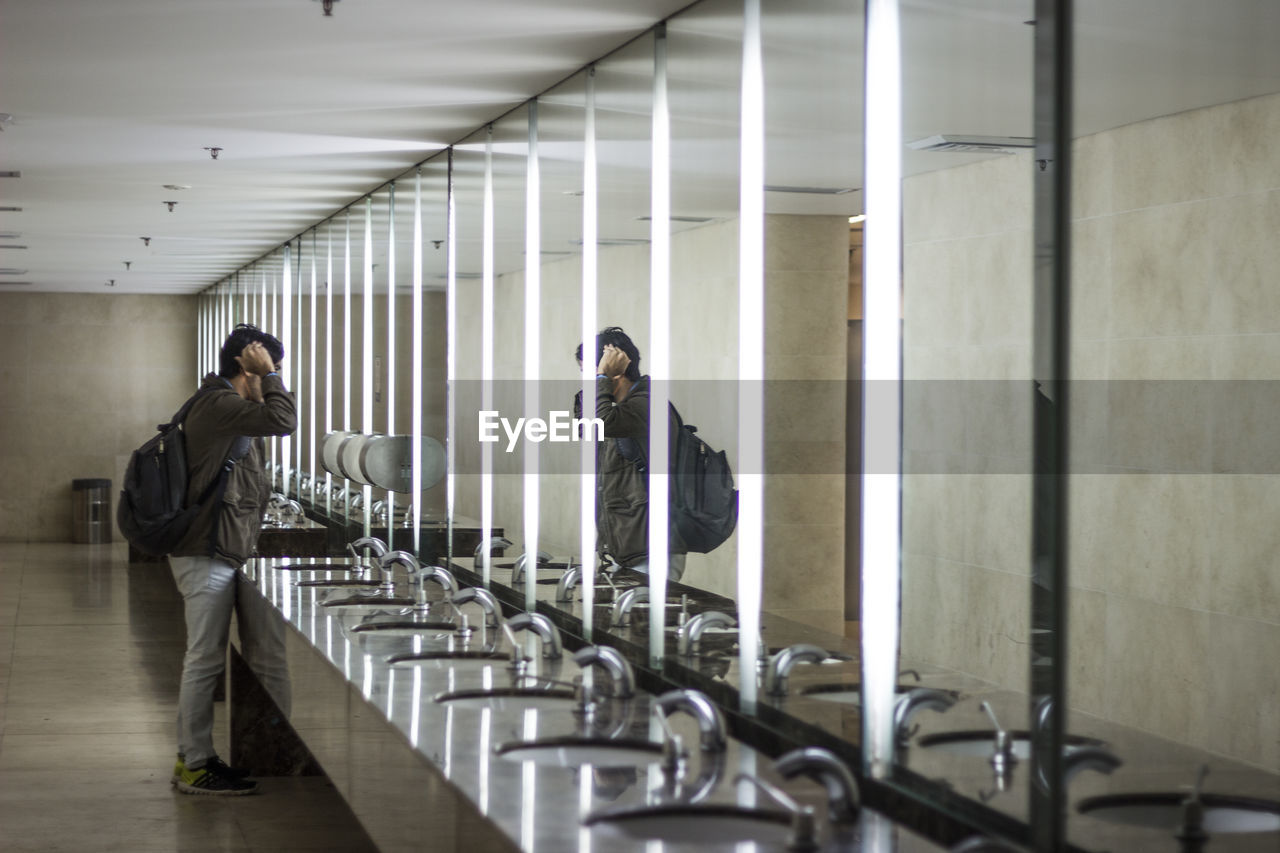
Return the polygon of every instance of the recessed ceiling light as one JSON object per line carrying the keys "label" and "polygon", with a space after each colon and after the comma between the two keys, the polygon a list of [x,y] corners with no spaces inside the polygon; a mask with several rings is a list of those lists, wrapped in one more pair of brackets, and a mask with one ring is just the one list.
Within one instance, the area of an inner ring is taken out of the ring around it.
{"label": "recessed ceiling light", "polygon": [[907,143],[908,147],[914,150],[936,152],[965,153],[1002,153],[1011,154],[1020,149],[1034,148],[1034,138],[1025,137],[960,135],[956,134],[938,134]]}
{"label": "recessed ceiling light", "polygon": [[763,188],[768,192],[783,193],[812,194],[842,194],[853,192],[855,188],[838,188],[816,187],[793,186],[779,185],[767,185]]}
{"label": "recessed ceiling light", "polygon": [[866,218],[866,214],[858,214],[860,215],[850,216],[848,220],[848,224],[858,224],[864,222]]}
{"label": "recessed ceiling light", "polygon": [[191,185],[177,184],[166,184],[162,186],[165,189],[175,191],[179,191],[191,189]]}

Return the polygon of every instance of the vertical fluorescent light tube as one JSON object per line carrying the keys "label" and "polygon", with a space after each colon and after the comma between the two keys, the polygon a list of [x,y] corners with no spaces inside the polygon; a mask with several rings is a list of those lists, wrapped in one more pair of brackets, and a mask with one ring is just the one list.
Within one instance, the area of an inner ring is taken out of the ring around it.
{"label": "vertical fluorescent light tube", "polygon": [[[422,433],[422,352],[423,340],[422,317],[422,275],[423,269],[421,199],[421,167],[415,174],[414,197],[412,270],[412,361],[411,444],[412,451],[411,466],[412,547],[414,555],[420,553],[420,525],[422,496],[421,481],[421,469],[422,465],[420,437]],[[446,333],[451,345],[453,333],[451,322]],[[447,448],[452,446],[447,437]]]}
{"label": "vertical fluorescent light tube", "polygon": [[311,476],[312,492],[304,497],[314,503],[315,488],[319,482],[319,470],[317,464],[317,409],[318,387],[317,354],[317,286],[316,231],[313,227],[311,234],[312,250],[310,260],[310,320],[308,328],[310,388],[309,397],[309,418],[308,422],[309,442],[307,471]]}
{"label": "vertical fluorescent light tube", "polygon": [[[281,339],[287,358],[292,362],[297,362],[297,355],[294,351],[291,330],[291,304],[292,246],[290,242],[283,247],[281,286]],[[281,449],[283,492],[288,495],[291,476],[291,436],[287,434],[281,437]]]}
{"label": "vertical fluorescent light tube", "polygon": [[[270,290],[270,330],[272,334],[280,336],[281,332],[278,320],[278,282],[269,264],[264,267],[264,288],[269,282]],[[283,489],[283,485],[276,481],[275,467],[280,464],[280,437],[271,437],[271,456],[273,471],[271,480]]]}
{"label": "vertical fluorescent light tube", "polygon": [[[737,576],[740,666],[751,672],[758,658],[763,578],[764,478],[764,393],[765,367],[763,342],[765,294],[764,273],[764,78],[762,60],[760,0],[744,0],[740,144],[739,322],[739,479],[739,519],[737,549]],[[743,713],[754,713],[757,694],[756,679],[746,678],[738,688]]]}
{"label": "vertical fluorescent light tube", "polygon": [[667,588],[669,564],[668,538],[669,436],[670,355],[669,350],[670,298],[670,128],[667,95],[667,45],[665,24],[655,28],[652,133],[651,196],[650,345],[649,357],[651,376],[650,403],[650,445],[648,558],[651,601],[658,615],[651,619],[649,643],[651,665],[661,667],[664,656],[664,620],[661,615]]}
{"label": "vertical fluorescent light tube", "polygon": [[[598,278],[598,173],[595,116],[595,66],[587,69],[583,171],[583,228],[581,341],[583,349],[582,378],[583,419],[595,418],[595,339],[597,324]],[[580,549],[582,569],[581,578],[583,601],[582,613],[584,640],[589,644],[592,640],[594,605],[595,533],[596,493],[596,445],[594,441],[582,441],[581,446],[581,478]]]}
{"label": "vertical fluorescent light tube", "polygon": [[[395,389],[396,375],[395,352],[395,294],[396,282],[395,227],[396,186],[393,180],[389,185],[387,224],[388,231],[387,286],[387,352],[385,390],[387,405],[386,435],[393,435],[397,433],[395,417]],[[388,489],[386,493],[387,533],[388,546],[393,548],[395,511],[394,492]]]}
{"label": "vertical fluorescent light tube", "polygon": [[456,486],[456,423],[457,347],[458,327],[456,273],[456,215],[453,176],[453,147],[448,150],[446,185],[446,232],[448,259],[448,271],[446,283],[446,523],[446,558],[451,562],[454,555],[454,521]]}
{"label": "vertical fluorescent light tube", "polygon": [[901,247],[901,62],[898,0],[867,0],[865,62],[865,207],[867,215],[864,240],[864,402],[861,623],[863,654],[863,753],[867,771],[875,778],[884,778],[891,770],[894,755],[893,708],[897,661],[900,597],[901,394],[900,329]]}
{"label": "vertical fluorescent light tube", "polygon": [[[373,279],[372,262],[373,248],[372,225],[372,196],[365,198],[364,246],[363,259],[363,341],[362,376],[363,380],[362,397],[362,433],[368,435],[373,433]],[[372,487],[366,484],[362,487],[363,499],[363,522],[364,536],[371,536],[371,515]]]}
{"label": "vertical fluorescent light tube", "polygon": [[[485,159],[483,193],[482,253],[482,304],[481,411],[493,411],[494,345],[494,212],[492,148],[493,144],[493,125],[486,127]],[[481,449],[481,542],[486,544],[483,550],[482,582],[485,588],[490,587],[491,551],[487,544],[492,535],[493,519],[493,466],[492,443],[484,442]]]}
{"label": "vertical fluorescent light tube", "polygon": [[305,432],[301,427],[302,415],[306,410],[303,404],[308,393],[303,378],[304,360],[301,355],[303,328],[302,312],[303,284],[303,241],[299,236],[295,270],[295,292],[296,310],[292,313],[291,320],[295,334],[296,353],[290,353],[294,376],[293,384],[300,428],[295,431],[295,467],[296,493],[301,500],[301,479],[304,472],[303,461],[304,436]]}
{"label": "vertical fluorescent light tube", "polygon": [[[540,186],[538,140],[538,101],[535,97],[528,104],[528,135],[525,232],[525,330],[524,339],[525,388],[524,415],[530,419],[539,417],[540,335],[541,312],[540,307]],[[532,613],[536,607],[537,558],[540,520],[539,443],[526,441],[524,445],[524,532],[526,563],[525,588],[525,610]]]}
{"label": "vertical fluorescent light tube", "polygon": [[[325,398],[324,429],[326,435],[333,430],[333,331],[333,221],[329,220],[327,230],[327,254],[325,280],[326,324],[325,367],[324,371],[325,381]],[[332,506],[331,496],[332,476],[326,469],[325,476],[325,509],[327,517],[331,512]]]}
{"label": "vertical fluorescent light tube", "polygon": [[[345,227],[343,313],[344,331],[343,335],[344,349],[343,372],[343,398],[342,419],[344,432],[351,432],[352,408],[351,374],[352,368],[352,298],[351,239],[351,211],[349,207],[344,211]],[[344,477],[343,482],[343,492],[344,498],[343,515],[349,524],[350,518],[349,491],[351,485],[350,480]]]}

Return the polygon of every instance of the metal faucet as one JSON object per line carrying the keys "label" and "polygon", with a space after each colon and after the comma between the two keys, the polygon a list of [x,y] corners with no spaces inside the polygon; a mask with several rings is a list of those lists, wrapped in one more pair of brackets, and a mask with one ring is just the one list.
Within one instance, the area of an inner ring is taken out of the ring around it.
{"label": "metal faucet", "polygon": [[362,537],[346,544],[347,550],[358,564],[361,559],[358,549],[368,548],[372,551],[375,558],[379,559],[386,555],[388,550],[386,543],[380,539],[373,537]]}
{"label": "metal faucet", "polygon": [[492,550],[496,547],[504,550],[514,544],[505,537],[499,536],[492,537],[478,544],[474,551],[474,565],[478,568],[482,563],[482,557],[486,562],[491,556]]}
{"label": "metal faucet", "polygon": [[557,584],[556,595],[555,600],[559,602],[568,602],[573,600],[572,591],[579,582],[581,578],[582,566],[571,566],[562,574]]}
{"label": "metal faucet", "polygon": [[800,662],[819,663],[830,656],[827,650],[812,644],[800,643],[782,649],[770,660],[764,676],[764,685],[766,693],[773,696],[787,696],[787,682],[791,669]]}
{"label": "metal faucet", "polygon": [[528,630],[540,638],[543,658],[555,660],[562,657],[562,645],[560,633],[553,623],[544,614],[523,612],[511,617],[505,623],[512,635],[517,631]]}
{"label": "metal faucet", "polygon": [[[518,583],[523,582],[527,563],[527,553],[523,553],[514,561],[511,583]],[[550,562],[553,558],[551,554],[540,549],[537,553],[537,562],[540,564]]]}
{"label": "metal faucet", "polygon": [[666,728],[666,717],[676,711],[683,711],[692,715],[697,721],[700,733],[700,745],[703,752],[722,753],[726,747],[726,725],[723,715],[704,693],[692,690],[673,690],[658,696],[653,703],[654,712]]}
{"label": "metal faucet", "polygon": [[474,601],[481,607],[485,615],[485,623],[496,630],[501,620],[501,608],[496,598],[486,589],[479,587],[471,587],[458,591],[452,598],[452,602],[455,607]]}
{"label": "metal faucet", "polygon": [[896,698],[894,708],[894,728],[896,741],[899,746],[905,746],[917,730],[909,727],[910,721],[920,709],[930,709],[942,714],[955,704],[956,700],[952,694],[932,688],[914,688]]}
{"label": "metal faucet", "polygon": [[398,564],[406,567],[409,585],[418,587],[417,594],[418,607],[424,610],[425,599],[421,587],[421,566],[415,555],[407,551],[395,550],[387,553],[380,558],[379,564],[383,572],[383,589],[389,588],[389,584],[393,586],[393,566]]}
{"label": "metal faucet", "polygon": [[841,823],[852,823],[858,820],[860,808],[860,794],[856,780],[846,764],[828,750],[816,747],[804,747],[789,752],[774,761],[773,769],[786,780],[803,774],[825,787],[828,797],[828,816],[831,821]]}
{"label": "metal faucet", "polygon": [[1021,849],[987,837],[974,835],[949,848],[949,853],[1021,853]]}
{"label": "metal faucet", "polygon": [[595,645],[585,647],[574,653],[572,660],[581,668],[585,669],[592,666],[597,666],[605,670],[610,676],[612,683],[611,695],[619,700],[633,697],[635,693],[635,681],[633,669],[627,660],[615,649],[608,646]]}
{"label": "metal faucet", "polygon": [[630,616],[631,610],[637,602],[649,602],[649,589],[645,587],[633,587],[624,591],[618,595],[611,609],[611,627],[625,627],[631,624]]}
{"label": "metal faucet", "polygon": [[453,574],[448,570],[439,566],[429,566],[421,569],[418,584],[418,603],[414,609],[424,613],[429,611],[430,605],[426,598],[425,585],[429,580],[438,584],[443,588],[445,602],[451,603],[458,589],[458,584]]}
{"label": "metal faucet", "polygon": [[680,655],[696,654],[699,650],[701,635],[707,629],[712,627],[723,628],[728,628],[736,626],[737,622],[732,616],[721,611],[712,610],[696,614],[677,630],[677,648]]}

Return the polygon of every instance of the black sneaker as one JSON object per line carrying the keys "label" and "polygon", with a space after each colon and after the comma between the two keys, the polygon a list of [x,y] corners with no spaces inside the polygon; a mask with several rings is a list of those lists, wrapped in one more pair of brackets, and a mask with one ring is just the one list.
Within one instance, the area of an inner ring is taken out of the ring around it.
{"label": "black sneaker", "polygon": [[215,756],[206,761],[205,768],[212,768],[217,772],[231,779],[244,779],[252,775],[249,769],[227,765],[219,757]]}
{"label": "black sneaker", "polygon": [[178,791],[185,794],[231,796],[246,795],[256,793],[258,784],[241,778],[234,778],[218,768],[226,768],[225,764],[215,758],[210,760],[202,767],[194,770],[184,766],[175,776],[173,784]]}

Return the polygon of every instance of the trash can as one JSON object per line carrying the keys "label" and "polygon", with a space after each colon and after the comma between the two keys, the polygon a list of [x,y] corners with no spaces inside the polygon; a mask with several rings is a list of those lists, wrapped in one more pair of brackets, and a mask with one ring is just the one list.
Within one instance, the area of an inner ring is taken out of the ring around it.
{"label": "trash can", "polygon": [[88,544],[100,544],[112,542],[111,479],[74,479],[72,483],[73,517],[72,542]]}

